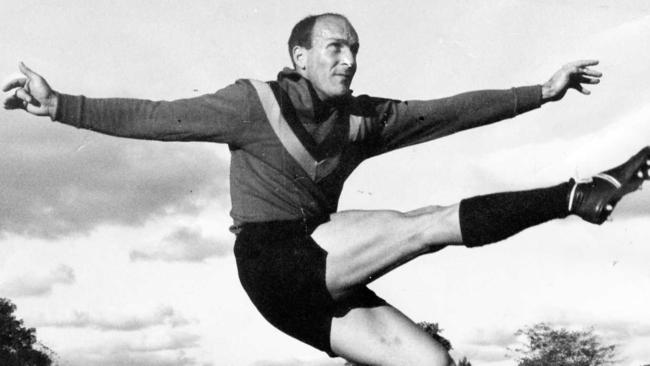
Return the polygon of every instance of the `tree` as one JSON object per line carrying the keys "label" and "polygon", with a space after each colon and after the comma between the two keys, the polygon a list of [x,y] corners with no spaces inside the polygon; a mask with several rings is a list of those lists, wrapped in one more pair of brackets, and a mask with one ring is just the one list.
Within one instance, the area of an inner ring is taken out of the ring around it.
{"label": "tree", "polygon": [[14,314],[16,307],[10,300],[6,299],[0,298],[0,365],[5,366],[48,366],[52,365],[52,360],[50,356],[51,351],[37,342],[34,328],[24,328],[23,321],[15,318]]}
{"label": "tree", "polygon": [[613,363],[617,346],[604,344],[592,329],[585,331],[571,331],[563,328],[555,329],[545,323],[540,323],[530,327],[518,330],[515,335],[527,337],[527,342],[522,349],[514,349],[518,354],[518,366],[599,366]]}
{"label": "tree", "polygon": [[463,357],[463,358],[459,360],[458,365],[459,366],[472,366],[471,362],[465,357]]}

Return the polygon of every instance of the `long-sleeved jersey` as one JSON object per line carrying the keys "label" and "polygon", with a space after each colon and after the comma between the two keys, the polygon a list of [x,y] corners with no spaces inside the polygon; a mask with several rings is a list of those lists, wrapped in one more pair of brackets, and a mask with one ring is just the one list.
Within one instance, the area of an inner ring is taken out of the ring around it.
{"label": "long-sleeved jersey", "polygon": [[[236,226],[242,223],[321,217],[336,211],[344,181],[363,160],[395,149],[445,136],[456,132],[512,117],[541,106],[541,89],[539,85],[500,90],[475,91],[441,99],[422,101],[403,101],[365,96],[349,96],[330,102],[320,101],[310,83],[293,70],[286,69],[279,73],[277,80],[268,83],[272,94],[260,94],[258,82],[242,79],[214,93],[193,98],[170,101],[156,101],[116,98],[90,98],[60,94],[55,120],[71,125],[115,136],[166,141],[208,141],[228,144],[231,152],[230,176],[231,214]],[[287,147],[287,139],[299,143],[313,160],[315,169],[312,173]],[[275,102],[279,108],[282,133],[269,115],[268,102]]]}

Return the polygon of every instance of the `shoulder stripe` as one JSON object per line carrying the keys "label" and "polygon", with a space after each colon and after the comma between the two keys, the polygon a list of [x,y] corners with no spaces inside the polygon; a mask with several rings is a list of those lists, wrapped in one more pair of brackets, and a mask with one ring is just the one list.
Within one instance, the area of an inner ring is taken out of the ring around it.
{"label": "shoulder stripe", "polygon": [[321,180],[331,173],[338,165],[340,157],[339,155],[318,161],[310,154],[291,128],[281,112],[281,109],[277,101],[271,88],[267,83],[250,79],[249,81],[256,91],[258,95],[267,118],[274,132],[284,147],[291,156],[313,181],[317,182]]}
{"label": "shoulder stripe", "polygon": [[352,141],[362,140],[364,138],[365,132],[363,129],[363,117],[351,114],[349,117],[349,140]]}

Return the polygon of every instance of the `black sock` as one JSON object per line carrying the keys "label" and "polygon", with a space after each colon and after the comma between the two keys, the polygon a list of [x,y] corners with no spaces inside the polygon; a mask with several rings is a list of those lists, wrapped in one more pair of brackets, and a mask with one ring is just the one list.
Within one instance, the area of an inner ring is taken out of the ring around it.
{"label": "black sock", "polygon": [[567,197],[573,185],[568,182],[552,187],[523,191],[498,193],[474,197],[462,200],[459,209],[460,226],[464,245],[470,247],[479,246],[499,241],[511,236],[527,228],[553,219],[566,217],[569,213]]}

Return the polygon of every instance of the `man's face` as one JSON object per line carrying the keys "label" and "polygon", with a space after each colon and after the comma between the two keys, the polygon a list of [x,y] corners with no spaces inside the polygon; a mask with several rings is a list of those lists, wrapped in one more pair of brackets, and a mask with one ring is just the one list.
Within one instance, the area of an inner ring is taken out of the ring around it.
{"label": "man's face", "polygon": [[356,71],[356,56],[359,46],[358,37],[353,27],[346,20],[336,17],[325,17],[318,19],[312,32],[312,48],[306,51],[304,63],[304,69],[300,71],[312,84],[321,100],[328,100],[349,94],[352,80]]}

